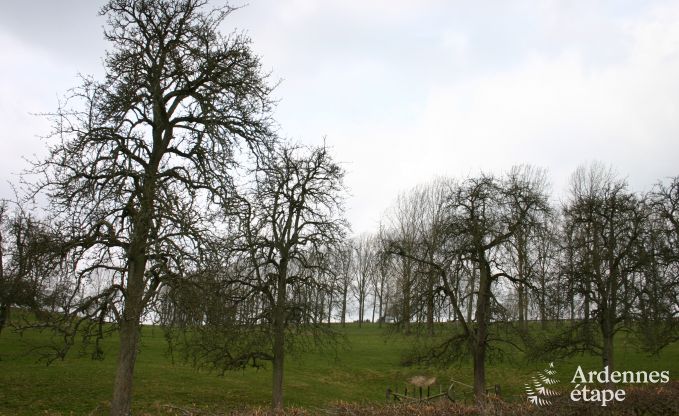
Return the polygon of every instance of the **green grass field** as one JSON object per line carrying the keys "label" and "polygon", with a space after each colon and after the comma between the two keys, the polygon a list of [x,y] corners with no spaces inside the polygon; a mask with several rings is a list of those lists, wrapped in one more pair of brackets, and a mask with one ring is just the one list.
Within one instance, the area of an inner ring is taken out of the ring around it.
{"label": "green grass field", "polygon": [[[287,357],[285,378],[285,405],[312,408],[323,408],[339,401],[363,403],[385,402],[385,390],[389,385],[402,391],[408,378],[414,375],[434,375],[444,385],[451,377],[468,384],[472,381],[471,361],[444,368],[405,367],[400,364],[402,353],[413,346],[413,337],[388,335],[375,324],[367,324],[360,328],[354,323],[344,328],[349,346],[334,353],[306,353]],[[79,357],[75,349],[65,361],[56,361],[48,367],[35,356],[25,353],[24,340],[7,328],[0,336],[0,415],[71,415],[104,414],[111,394],[116,355],[116,337],[107,339],[105,345],[106,354],[103,361],[94,361],[87,357]],[[227,373],[223,377],[204,370],[200,371],[182,362],[172,362],[162,331],[158,328],[145,327],[140,355],[136,367],[133,408],[136,414],[160,414],[169,406],[198,408],[219,411],[255,406],[269,406],[271,369],[251,369]],[[501,361],[487,364],[487,381],[489,385],[499,384],[506,400],[523,400],[523,385],[535,371],[546,368],[547,362],[527,358],[518,352]],[[621,336],[616,340],[616,368],[622,370],[669,370],[671,379],[677,381],[679,373],[679,344],[670,345],[657,357],[648,357]],[[577,356],[568,360],[555,361],[555,367],[562,382],[569,383],[577,364],[586,369],[600,369],[600,358],[591,356]]]}

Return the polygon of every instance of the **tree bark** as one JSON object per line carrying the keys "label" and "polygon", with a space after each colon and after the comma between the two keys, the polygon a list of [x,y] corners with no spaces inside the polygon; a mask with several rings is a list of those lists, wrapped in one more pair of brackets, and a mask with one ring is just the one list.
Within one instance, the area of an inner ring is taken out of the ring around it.
{"label": "tree bark", "polygon": [[[131,414],[132,391],[134,369],[138,351],[141,327],[140,322],[144,306],[145,276],[147,258],[146,253],[155,193],[155,185],[153,177],[158,165],[157,159],[152,159],[149,168],[152,173],[147,176],[143,189],[144,195],[138,216],[135,220],[134,229],[128,253],[127,285],[124,297],[124,308],[120,325],[120,343],[116,374],[110,416],[127,416]],[[154,132],[154,136],[159,136],[158,132]]]}
{"label": "tree bark", "polygon": [[614,370],[614,347],[613,334],[610,329],[603,332],[603,346],[602,361],[603,367],[608,366],[610,372]]}
{"label": "tree bark", "polygon": [[[434,286],[436,273],[434,270],[430,271],[428,276],[427,297],[427,313],[426,322],[427,332],[429,336],[434,336],[434,315],[435,305]],[[430,258],[430,262],[433,262],[433,258]]]}
{"label": "tree bark", "polygon": [[411,275],[410,277],[411,269],[410,261],[404,259],[403,292],[402,319],[403,323],[403,328],[404,334],[409,335],[410,333],[410,322],[411,314],[410,305]]}
{"label": "tree bark", "polygon": [[133,375],[138,351],[140,336],[140,318],[143,307],[142,303],[144,287],[145,256],[141,253],[133,256],[128,269],[128,281],[123,318],[120,324],[120,331],[119,335],[120,343],[116,374],[111,408],[111,416],[127,416],[131,414]]}
{"label": "tree bark", "polygon": [[273,352],[273,375],[272,398],[272,406],[275,411],[279,412],[283,410],[283,397],[284,393],[283,388],[285,341],[285,336],[287,277],[287,263],[283,259],[279,268],[276,304],[273,313],[273,329],[274,333]]}
{"label": "tree bark", "polygon": [[472,322],[473,301],[474,299],[474,291],[476,283],[476,267],[472,267],[470,279],[469,284],[469,292],[467,300],[467,322]]}
{"label": "tree bark", "polygon": [[120,347],[114,387],[113,398],[111,404],[111,416],[126,416],[131,415],[131,410],[133,379],[134,368],[137,356],[140,333],[140,327],[139,322],[131,321],[122,321],[120,331]]}
{"label": "tree bark", "polygon": [[273,378],[272,401],[272,406],[275,411],[282,411],[283,407],[283,385],[284,363],[284,326],[279,322],[280,316],[279,317],[274,328],[273,363]]}
{"label": "tree bark", "polygon": [[3,303],[1,304],[0,305],[0,335],[10,318],[10,313],[11,309],[8,303]]}
{"label": "tree bark", "polygon": [[347,299],[347,294],[348,288],[346,285],[343,287],[342,300],[341,321],[342,326],[344,327],[346,323],[346,319]]}
{"label": "tree bark", "polygon": [[364,300],[365,302],[363,291],[362,293],[359,289],[359,328],[363,326],[362,325],[364,318]]}
{"label": "tree bark", "polygon": [[333,296],[334,292],[332,291],[331,290],[329,295],[330,297],[328,304],[327,319],[327,324],[329,325],[331,322],[332,314],[333,300]]}
{"label": "tree bark", "polygon": [[474,372],[474,392],[477,403],[481,403],[485,401],[485,355],[486,351],[485,346],[485,341],[477,339],[474,346],[473,358]]}
{"label": "tree bark", "polygon": [[482,252],[479,252],[479,288],[477,300],[476,317],[476,333],[473,341],[474,385],[474,390],[476,401],[480,403],[485,401],[486,396],[485,391],[485,363],[488,322],[490,318],[490,293],[491,279],[489,267]]}

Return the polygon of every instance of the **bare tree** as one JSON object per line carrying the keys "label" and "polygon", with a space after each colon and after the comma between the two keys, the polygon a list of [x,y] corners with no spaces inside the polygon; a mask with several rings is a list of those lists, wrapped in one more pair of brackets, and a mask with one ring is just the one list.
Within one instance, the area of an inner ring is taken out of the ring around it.
{"label": "bare tree", "polygon": [[363,234],[355,239],[353,246],[354,248],[354,278],[352,279],[351,290],[352,293],[358,303],[358,319],[360,328],[365,318],[365,307],[371,281],[376,271],[376,244],[373,235]]}
{"label": "bare tree", "polygon": [[[403,193],[397,197],[395,205],[386,217],[386,223],[390,230],[389,238],[398,241],[400,246],[405,252],[412,253],[416,247],[418,218],[419,214],[417,200],[407,193]],[[398,256],[394,260],[396,270],[395,279],[397,296],[392,306],[395,310],[399,310],[397,322],[405,334],[410,334],[413,314],[413,302],[416,262],[411,258],[404,256]]]}
{"label": "bare tree", "polygon": [[393,259],[388,250],[388,245],[390,240],[388,236],[388,232],[381,224],[379,233],[375,240],[378,247],[376,255],[376,266],[371,283],[377,308],[379,327],[386,319],[386,313],[389,309],[390,289],[392,284],[394,269]]}
{"label": "bare tree", "polygon": [[[434,263],[445,238],[445,230],[441,225],[446,215],[446,201],[453,182],[443,178],[439,178],[427,186],[416,191],[419,195],[421,211],[418,226],[418,240],[423,259],[427,259],[428,263]],[[426,326],[427,332],[430,336],[434,336],[434,317],[438,314],[436,304],[436,288],[440,283],[439,276],[437,270],[425,264],[422,271],[424,277],[422,280],[421,289],[423,300],[422,304],[426,306]]]}
{"label": "bare tree", "polygon": [[[318,319],[315,302],[309,301],[315,292],[326,290],[323,274],[330,270],[330,256],[344,240],[347,225],[343,217],[343,170],[333,161],[325,147],[308,149],[285,147],[260,160],[252,182],[241,192],[238,204],[227,206],[227,217],[238,217],[223,248],[228,254],[212,278],[217,288],[199,292],[202,299],[198,315],[203,319],[188,330],[189,348],[193,360],[225,370],[251,365],[258,366],[260,361],[271,361],[273,368],[272,406],[277,410],[283,407],[284,360],[286,351],[326,340],[333,330]],[[253,299],[262,299],[255,307],[250,307]]]}
{"label": "bare tree", "polygon": [[648,218],[647,225],[643,236],[644,242],[643,252],[645,259],[643,267],[644,277],[638,286],[639,295],[639,328],[636,332],[644,348],[651,353],[657,353],[669,344],[679,340],[679,273],[679,175],[664,183],[657,183],[646,196],[646,206]]}
{"label": "bare tree", "polygon": [[314,283],[314,276],[329,267],[326,261],[317,261],[323,258],[343,240],[347,226],[343,217],[343,170],[333,162],[325,147],[312,149],[306,156],[297,149],[283,148],[270,164],[263,165],[262,176],[258,178],[252,200],[246,202],[248,214],[242,223],[246,245],[253,268],[255,280],[268,299],[271,309],[270,323],[273,337],[272,353],[273,369],[273,408],[280,409],[283,405],[283,372],[286,328],[293,323],[299,323],[299,313],[303,313],[307,304],[289,304],[288,287],[308,286]]}
{"label": "bare tree", "polygon": [[336,272],[337,276],[337,284],[340,296],[341,296],[340,305],[340,321],[343,327],[345,326],[347,313],[349,290],[350,290],[353,274],[354,264],[353,242],[350,240],[345,240],[332,254],[333,268]]}
{"label": "bare tree", "polygon": [[548,344],[550,349],[566,354],[587,350],[600,354],[602,358],[602,365],[614,369],[614,335],[629,324],[636,302],[635,288],[642,264],[642,235],[644,228],[645,214],[636,195],[628,191],[626,182],[616,178],[612,171],[599,164],[578,167],[572,178],[570,199],[564,210],[566,226],[572,236],[568,241],[574,245],[572,249],[578,273],[569,277],[575,278],[575,293],[583,300],[583,319],[567,329]]}
{"label": "bare tree", "polygon": [[[545,228],[549,221],[549,211],[545,209],[543,217],[526,224],[519,224],[508,246],[508,253],[511,259],[508,272],[517,278],[515,284],[517,303],[518,321],[522,329],[526,330],[529,310],[529,289],[535,286],[536,275],[540,253],[539,246],[540,238],[545,236]],[[523,188],[527,183],[531,183],[537,193],[547,194],[546,171],[529,165],[514,166],[507,175],[511,187]],[[521,192],[513,192],[509,191],[510,198],[522,198]],[[521,206],[515,200],[511,207]]]}
{"label": "bare tree", "polygon": [[[463,351],[468,351],[473,358],[474,370],[474,390],[478,401],[485,399],[485,366],[488,347],[492,340],[507,339],[493,333],[493,324],[504,320],[503,311],[493,290],[500,277],[516,283],[519,279],[498,267],[511,240],[520,228],[530,228],[540,212],[547,209],[547,198],[538,184],[531,180],[517,181],[512,176],[502,179],[483,175],[449,186],[444,198],[445,204],[425,234],[430,241],[432,252],[413,250],[419,242],[406,247],[397,238],[392,244],[391,250],[400,257],[409,259],[436,272],[438,276],[436,289],[447,296],[456,316],[458,324],[452,327],[452,333],[448,339],[428,352],[429,356],[438,358],[445,354],[461,357]],[[462,276],[475,276],[471,270],[477,270],[478,283],[472,283],[470,288],[475,291],[475,312],[473,318],[464,316],[459,282]]]}
{"label": "bare tree", "polygon": [[104,37],[114,46],[105,59],[106,76],[102,82],[86,78],[54,115],[56,141],[45,160],[36,164],[35,171],[44,175],[35,192],[44,191],[50,197],[50,210],[70,237],[67,245],[80,262],[74,274],[78,288],[92,278],[99,284],[63,307],[67,317],[78,319],[107,315],[119,324],[120,345],[111,410],[111,415],[129,415],[131,407],[133,372],[139,346],[141,318],[164,284],[188,275],[187,270],[199,268],[201,250],[207,246],[214,230],[210,213],[227,198],[231,188],[230,171],[238,158],[236,143],[255,151],[269,141],[270,88],[246,37],[240,35],[222,36],[217,29],[233,8],[205,9],[208,0],[110,0],[100,11],[109,18]]}

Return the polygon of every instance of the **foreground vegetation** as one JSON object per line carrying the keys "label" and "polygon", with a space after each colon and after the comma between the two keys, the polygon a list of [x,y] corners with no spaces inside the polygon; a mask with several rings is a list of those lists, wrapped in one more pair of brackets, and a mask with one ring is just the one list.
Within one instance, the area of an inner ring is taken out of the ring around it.
{"label": "foreground vegetation", "polygon": [[[403,365],[403,358],[412,347],[415,338],[388,334],[373,323],[360,327],[351,323],[345,328],[346,346],[335,351],[299,353],[288,357],[286,367],[285,395],[287,406],[309,414],[321,413],[321,409],[331,409],[340,414],[373,414],[358,412],[357,407],[368,409],[384,405],[387,386],[402,392],[409,378],[415,375],[430,375],[438,377],[434,389],[452,378],[467,384],[473,384],[472,362],[437,368],[427,368]],[[107,338],[103,345],[105,352],[103,360],[93,360],[88,356],[69,355],[64,361],[56,361],[48,366],[34,353],[26,353],[28,345],[44,342],[46,336],[33,333],[22,336],[8,330],[0,336],[0,413],[4,415],[99,415],[108,413],[116,356],[116,338]],[[193,409],[194,414],[221,414],[227,412],[270,408],[271,373],[268,369],[227,372],[222,378],[213,372],[198,370],[169,352],[162,329],[148,325],[144,330],[136,375],[133,414],[186,414],[185,409]],[[491,362],[488,367],[488,385],[501,385],[503,399],[519,403],[525,401],[523,384],[537,371],[545,367],[545,361],[526,359],[520,353],[508,353],[502,361]],[[679,373],[679,346],[676,342],[656,357],[650,357],[638,351],[631,341],[621,335],[616,357],[619,369],[640,370],[669,370],[673,381]],[[563,384],[569,382],[577,365],[596,370],[602,364],[599,356],[577,356],[571,359],[555,361],[555,369]],[[460,388],[457,392],[463,404],[471,405],[473,392]],[[379,407],[388,415],[396,409]],[[430,408],[436,414],[441,405]]]}

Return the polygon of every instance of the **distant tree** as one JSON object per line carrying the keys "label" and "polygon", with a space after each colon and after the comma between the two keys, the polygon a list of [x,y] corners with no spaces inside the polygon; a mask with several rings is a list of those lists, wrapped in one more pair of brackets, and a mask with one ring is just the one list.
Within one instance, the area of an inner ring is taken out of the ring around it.
{"label": "distant tree", "polygon": [[113,45],[104,62],[106,74],[103,82],[86,78],[54,115],[56,141],[46,159],[34,166],[41,179],[35,190],[49,195],[51,212],[69,238],[65,246],[79,262],[72,275],[80,288],[92,282],[90,289],[63,306],[63,325],[103,314],[119,325],[120,346],[111,407],[111,415],[130,415],[133,372],[139,347],[141,319],[163,286],[192,275],[189,271],[201,268],[201,252],[215,236],[212,213],[229,197],[231,168],[237,163],[239,149],[257,152],[270,141],[270,88],[246,37],[235,34],[224,38],[217,29],[233,8],[206,9],[207,0],[109,0],[100,12],[108,17],[105,38]]}
{"label": "distant tree", "polygon": [[533,257],[531,270],[534,278],[530,281],[532,289],[532,297],[537,307],[542,328],[547,329],[548,320],[561,317],[568,290],[564,291],[564,286],[568,287],[568,283],[564,284],[560,277],[559,248],[559,225],[555,213],[551,212],[542,219],[546,222],[537,227],[538,231],[532,239],[531,253]]}
{"label": "distant tree", "polygon": [[394,268],[392,256],[388,253],[388,244],[390,240],[387,234],[389,232],[380,224],[380,230],[376,238],[377,249],[376,256],[376,267],[371,282],[373,292],[375,300],[375,304],[373,310],[373,318],[376,306],[377,309],[379,326],[381,327],[386,318],[386,314],[389,309],[390,301],[391,287],[393,283],[393,278]]}
{"label": "distant tree", "polygon": [[332,267],[337,276],[337,287],[342,300],[339,300],[340,314],[340,323],[345,327],[348,307],[348,299],[353,275],[354,265],[354,253],[353,242],[350,240],[344,240],[331,254]]}
{"label": "distant tree", "polygon": [[[398,241],[399,248],[408,253],[413,253],[417,247],[417,236],[420,211],[417,199],[408,193],[402,193],[397,198],[395,204],[386,217],[385,226],[389,228],[389,240]],[[415,276],[417,262],[407,256],[398,256],[394,259],[396,294],[393,305],[394,310],[400,310],[396,317],[397,325],[406,335],[411,334],[411,321],[413,317],[414,302]]]}
{"label": "distant tree", "polygon": [[352,280],[351,291],[358,303],[358,319],[360,328],[365,318],[365,307],[371,281],[376,271],[377,261],[377,249],[375,240],[372,235],[364,234],[355,239],[353,246],[354,250],[353,256],[354,258],[354,277]]}
{"label": "distant tree", "polygon": [[643,236],[645,261],[643,265],[644,279],[637,287],[639,294],[638,316],[639,327],[637,333],[642,344],[647,351],[657,353],[669,344],[679,339],[679,175],[664,183],[657,183],[646,196],[646,206],[649,219]]}
{"label": "distant tree", "polygon": [[[546,208],[540,212],[536,214],[533,221],[519,223],[508,245],[509,264],[506,271],[516,277],[514,285],[516,292],[518,319],[519,325],[523,330],[527,330],[527,322],[529,315],[530,288],[535,292],[540,287],[544,287],[546,253],[544,244],[548,241],[547,226],[550,220],[550,210]],[[547,186],[546,171],[529,165],[514,166],[508,174],[509,186],[520,189],[529,182],[536,192],[547,194]],[[544,318],[545,312],[544,290],[542,295],[538,295],[541,314]],[[522,192],[516,192],[509,191],[510,198],[522,198]],[[521,207],[518,200],[512,202],[511,207]],[[521,215],[520,209],[516,214]],[[540,262],[542,267],[539,274]]]}
{"label": "distant tree", "polygon": [[[445,228],[440,226],[446,217],[446,204],[453,182],[442,178],[438,178],[427,186],[415,190],[418,196],[421,213],[417,227],[419,248],[422,253],[421,256],[431,263],[435,262],[445,238]],[[422,276],[420,285],[421,303],[424,307],[426,316],[426,330],[428,335],[433,336],[435,316],[441,312],[437,310],[436,301],[436,288],[440,281],[437,270],[426,264],[420,264],[420,272]]]}
{"label": "distant tree", "polygon": [[[344,240],[348,223],[343,218],[343,170],[333,160],[325,147],[313,148],[285,147],[276,150],[267,158],[260,160],[252,183],[241,193],[237,206],[229,206],[227,216],[237,215],[238,219],[223,249],[229,251],[215,278],[216,288],[201,292],[200,311],[201,321],[187,332],[187,347],[194,361],[224,370],[244,367],[248,365],[259,366],[261,361],[271,361],[273,366],[272,406],[280,410],[283,405],[284,360],[286,351],[301,347],[305,340],[324,342],[333,330],[317,318],[316,307],[309,294],[326,289],[324,276],[330,269],[329,253],[335,252]],[[254,309],[248,307],[252,299],[262,299]]]}
{"label": "distant tree", "polygon": [[579,167],[572,177],[570,198],[564,207],[565,227],[570,236],[567,240],[574,264],[569,267],[569,277],[574,280],[574,294],[581,300],[583,311],[582,320],[569,327],[549,342],[549,348],[562,354],[570,354],[583,351],[591,351],[602,356],[602,365],[614,369],[614,335],[623,329],[628,328],[637,304],[637,296],[634,288],[640,283],[642,266],[644,260],[642,238],[645,227],[646,215],[636,194],[628,191],[626,182],[616,178],[612,171],[599,164]]}
{"label": "distant tree", "polygon": [[37,313],[41,313],[46,299],[54,287],[55,273],[59,271],[61,260],[59,242],[48,227],[19,207],[11,210],[6,202],[0,202],[0,333],[10,321],[12,307],[21,307]]}

